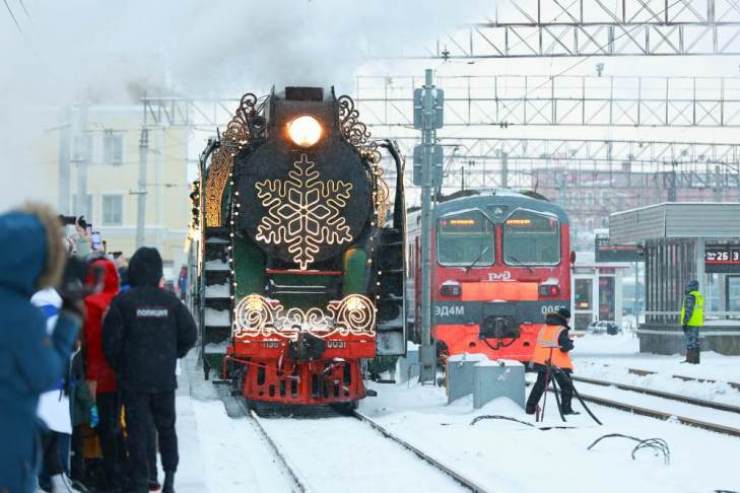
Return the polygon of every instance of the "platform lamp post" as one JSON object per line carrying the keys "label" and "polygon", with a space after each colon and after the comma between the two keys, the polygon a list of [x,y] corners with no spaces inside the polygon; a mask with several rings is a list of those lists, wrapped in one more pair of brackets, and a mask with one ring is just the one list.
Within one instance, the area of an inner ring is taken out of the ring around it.
{"label": "platform lamp post", "polygon": [[442,183],[443,153],[442,146],[436,143],[436,130],[443,127],[443,114],[444,92],[433,85],[433,69],[425,69],[425,86],[414,90],[414,128],[421,130],[422,142],[414,148],[413,183],[421,188],[422,207],[421,212],[421,226],[422,230],[421,243],[421,303],[420,316],[421,330],[420,369],[419,382],[424,383],[434,382],[436,378],[436,350],[431,339],[432,313],[431,292],[431,255],[432,201],[432,192],[440,190]]}

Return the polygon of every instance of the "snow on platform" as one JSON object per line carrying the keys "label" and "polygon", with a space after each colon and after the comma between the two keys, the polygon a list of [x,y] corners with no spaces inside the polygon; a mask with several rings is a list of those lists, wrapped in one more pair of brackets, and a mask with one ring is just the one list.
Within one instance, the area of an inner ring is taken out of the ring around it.
{"label": "snow on platform", "polygon": [[[472,426],[469,422],[481,415],[504,415],[532,423],[534,419],[508,399],[497,399],[479,410],[473,410],[472,398],[462,398],[447,406],[443,388],[413,384],[386,385],[372,384],[379,397],[364,399],[359,409],[402,438],[495,492],[511,493],[552,491],[555,484],[568,493],[575,493],[643,491],[673,493],[740,489],[740,478],[735,468],[740,453],[740,439],[593,405],[592,409],[605,424],[597,426],[576,402],[573,406],[583,414],[569,418],[567,425],[576,427],[571,429],[540,430],[520,423],[501,420],[483,420]],[[587,447],[599,437],[608,433],[620,433],[645,438],[659,437],[667,440],[671,453],[671,463],[667,465],[650,451],[641,451],[633,461],[630,454],[635,443],[622,439],[607,439],[588,452]],[[563,425],[557,414],[554,401],[550,395],[546,424]]]}
{"label": "snow on platform", "polygon": [[[629,333],[614,336],[589,334],[575,340],[575,348],[572,353],[577,375],[655,389],[707,400],[740,406],[740,390],[729,386],[728,381],[740,382],[740,356],[727,356],[707,351],[701,352],[701,364],[695,365],[681,363],[685,358],[681,355],[666,356],[639,352],[639,340]],[[716,380],[716,383],[707,382],[687,381],[672,376],[677,375],[694,378]],[[629,368],[657,372],[657,374],[642,376],[629,373]]]}

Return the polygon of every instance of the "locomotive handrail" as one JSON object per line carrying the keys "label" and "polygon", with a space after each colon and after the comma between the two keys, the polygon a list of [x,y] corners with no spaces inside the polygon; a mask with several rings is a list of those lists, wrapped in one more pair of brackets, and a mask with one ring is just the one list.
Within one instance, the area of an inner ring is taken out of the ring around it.
{"label": "locomotive handrail", "polygon": [[301,275],[314,275],[337,276],[342,276],[344,272],[338,271],[331,271],[311,270],[289,269],[279,269],[269,268],[265,270],[267,274],[278,274]]}

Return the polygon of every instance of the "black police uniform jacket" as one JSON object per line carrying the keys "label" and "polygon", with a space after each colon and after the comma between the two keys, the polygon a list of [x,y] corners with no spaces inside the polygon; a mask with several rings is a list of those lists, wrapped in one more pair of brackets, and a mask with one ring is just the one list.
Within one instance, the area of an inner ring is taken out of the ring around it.
{"label": "black police uniform jacket", "polygon": [[102,339],[104,354],[117,375],[119,386],[128,391],[152,393],[171,391],[177,387],[175,370],[177,359],[182,357],[193,347],[197,336],[196,325],[188,309],[175,295],[158,287],[162,274],[162,262],[158,252],[150,248],[140,248],[129,262],[129,278],[132,288],[114,298],[104,319]]}

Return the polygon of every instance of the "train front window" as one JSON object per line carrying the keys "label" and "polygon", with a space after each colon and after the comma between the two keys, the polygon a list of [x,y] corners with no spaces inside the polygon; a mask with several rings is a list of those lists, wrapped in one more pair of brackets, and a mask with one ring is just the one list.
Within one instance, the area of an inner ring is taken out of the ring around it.
{"label": "train front window", "polygon": [[493,265],[495,256],[494,245],[494,227],[490,220],[482,213],[476,210],[472,210],[460,213],[447,215],[438,220],[437,231],[437,255],[439,264],[446,266],[463,266],[467,267],[488,266]]}
{"label": "train front window", "polygon": [[503,254],[504,262],[509,265],[554,265],[560,263],[560,225],[556,217],[539,214],[531,211],[517,210],[505,220],[503,226]]}

